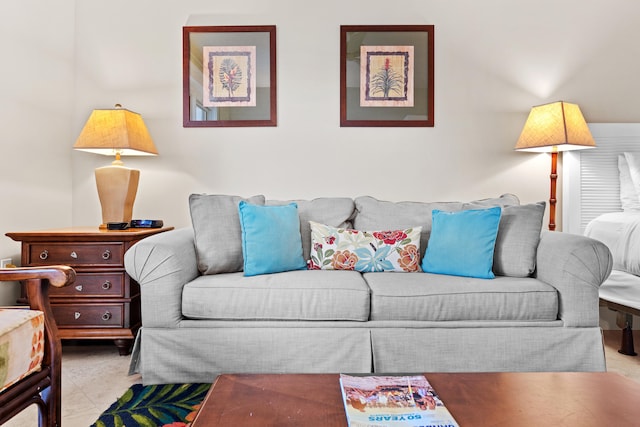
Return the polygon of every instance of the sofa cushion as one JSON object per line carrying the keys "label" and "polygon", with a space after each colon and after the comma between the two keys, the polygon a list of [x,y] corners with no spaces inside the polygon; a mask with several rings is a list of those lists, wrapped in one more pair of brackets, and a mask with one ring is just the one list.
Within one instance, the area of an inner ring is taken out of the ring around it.
{"label": "sofa cushion", "polygon": [[552,286],[533,278],[515,278],[500,276],[490,280],[427,273],[417,274],[365,273],[364,278],[371,289],[371,320],[455,321],[460,320],[495,321],[552,321],[558,318],[558,293]]}
{"label": "sofa cushion", "polygon": [[426,252],[422,262],[422,268],[425,272],[491,279],[495,277],[492,270],[494,250],[502,208],[498,206],[484,209],[472,209],[456,212],[446,212],[435,209],[432,214],[432,230]]}
{"label": "sofa cushion", "polygon": [[303,270],[256,276],[246,277],[241,273],[236,273],[201,276],[184,286],[182,296],[182,310],[185,317],[196,319],[239,320],[339,320],[368,321],[370,303],[368,287],[361,274],[353,271]]}
{"label": "sofa cushion", "polygon": [[189,198],[189,204],[194,234],[198,268],[202,274],[212,274],[242,271],[243,265],[240,222],[238,214],[238,205],[241,200],[246,200],[254,204],[264,205],[264,196],[260,195],[245,199],[239,196],[223,195],[191,194]]}
{"label": "sofa cushion", "polygon": [[45,348],[44,337],[44,315],[42,311],[25,309],[20,307],[0,308],[0,391],[4,390],[32,373],[40,370],[44,355]]}
{"label": "sofa cushion", "polygon": [[472,209],[476,209],[484,207],[489,207],[498,206],[503,207],[512,206],[516,206],[520,204],[520,200],[515,194],[506,193],[496,198],[490,198],[480,199],[464,203],[462,210]]}
{"label": "sofa cushion", "polygon": [[362,196],[355,199],[355,205],[357,213],[353,221],[353,228],[360,230],[404,229],[418,226],[422,227],[420,243],[421,257],[424,255],[431,229],[431,214],[434,209],[449,211],[454,211],[462,209],[462,202],[435,202],[431,203],[406,201],[400,202],[381,201],[369,196]]}
{"label": "sofa cushion", "polygon": [[536,263],[537,249],[539,242],[546,202],[537,202],[539,203],[516,206],[508,206],[503,208],[495,248],[493,266],[493,272],[497,275],[516,277],[531,277],[535,271]]}
{"label": "sofa cushion", "polygon": [[431,229],[432,213],[434,209],[445,211],[454,211],[482,207],[519,205],[519,199],[514,195],[508,193],[496,198],[488,198],[464,203],[460,202],[425,202],[405,201],[399,202],[381,201],[369,196],[363,196],[355,198],[355,206],[357,213],[353,221],[353,228],[361,230],[403,229],[418,226],[422,226],[421,241],[421,258],[425,253]]}
{"label": "sofa cushion", "polygon": [[355,205],[353,199],[341,197],[335,197],[333,198],[318,198],[311,200],[293,200],[287,201],[267,200],[265,205],[281,205],[295,202],[298,206],[298,212],[300,220],[300,229],[302,240],[303,252],[303,256],[306,261],[310,258],[311,243],[311,233],[309,221],[313,221],[335,227],[344,228],[352,228],[351,220],[355,213]]}
{"label": "sofa cushion", "polygon": [[306,269],[306,263],[302,255],[302,248],[297,207],[295,203],[279,206],[261,206],[241,201],[238,208],[242,233],[243,267],[245,276],[274,273],[286,271]]}
{"label": "sofa cushion", "polygon": [[338,228],[310,221],[312,240],[311,256],[309,265],[311,269],[371,271],[384,271],[415,272],[420,271],[419,247],[421,227],[410,228],[402,230],[380,231],[363,231]]}

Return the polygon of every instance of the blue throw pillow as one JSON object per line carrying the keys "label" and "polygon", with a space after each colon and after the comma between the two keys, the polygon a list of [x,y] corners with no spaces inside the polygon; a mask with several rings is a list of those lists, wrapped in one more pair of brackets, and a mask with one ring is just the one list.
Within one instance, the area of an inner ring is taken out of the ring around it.
{"label": "blue throw pillow", "polygon": [[421,266],[424,272],[490,279],[495,278],[492,268],[495,244],[501,215],[501,208],[497,206],[488,209],[470,210],[452,212],[436,210],[432,210],[432,228],[425,255]]}
{"label": "blue throw pillow", "polygon": [[294,270],[306,269],[306,263],[302,254],[302,245],[297,204],[293,203],[279,206],[260,206],[241,201],[238,206],[242,235],[242,247],[244,262],[244,276],[250,276]]}

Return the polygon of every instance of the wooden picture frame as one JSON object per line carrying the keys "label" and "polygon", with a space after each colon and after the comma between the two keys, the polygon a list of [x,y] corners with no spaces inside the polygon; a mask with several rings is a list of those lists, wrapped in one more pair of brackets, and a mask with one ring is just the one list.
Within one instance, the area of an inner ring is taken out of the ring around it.
{"label": "wooden picture frame", "polygon": [[340,127],[434,127],[434,25],[342,25],[340,31]]}
{"label": "wooden picture frame", "polygon": [[183,127],[232,127],[277,126],[276,38],[276,26],[188,26],[183,28]]}

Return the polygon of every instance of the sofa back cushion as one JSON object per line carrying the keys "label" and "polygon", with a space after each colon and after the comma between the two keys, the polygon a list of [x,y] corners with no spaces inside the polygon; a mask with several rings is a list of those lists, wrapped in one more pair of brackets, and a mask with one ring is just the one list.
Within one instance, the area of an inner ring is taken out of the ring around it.
{"label": "sofa back cushion", "polygon": [[463,203],[463,209],[476,209],[486,207],[501,206],[499,207],[515,206],[520,204],[519,198],[515,195],[507,193],[495,198],[488,198],[471,201]]}
{"label": "sofa back cushion", "polygon": [[300,223],[300,231],[302,240],[303,256],[305,260],[310,260],[311,242],[311,229],[308,221],[312,221],[339,228],[352,228],[351,220],[354,215],[355,209],[354,199],[348,198],[335,197],[333,198],[318,198],[311,200],[291,200],[287,201],[271,200],[266,201],[266,205],[285,205],[293,202],[297,204]]}
{"label": "sofa back cushion", "polygon": [[422,226],[420,241],[420,255],[423,256],[425,251],[431,230],[432,212],[435,209],[447,211],[456,211],[462,209],[463,203],[459,202],[417,202],[407,201],[399,202],[381,201],[369,196],[362,196],[355,199],[355,205],[357,213],[353,221],[353,227],[358,230],[367,230],[404,229]]}
{"label": "sofa back cushion", "polygon": [[189,204],[194,234],[198,268],[202,274],[210,274],[238,272],[243,270],[243,261],[240,220],[238,210],[239,201],[245,200],[253,204],[264,205],[265,199],[264,195],[258,195],[245,199],[239,196],[225,195],[193,194],[189,198]]}
{"label": "sofa back cushion", "polygon": [[[505,195],[500,198],[504,203],[500,204],[503,208],[495,249],[493,267],[495,275],[515,277],[530,277],[535,273],[537,248],[539,242],[546,202],[523,205],[514,202],[518,197],[511,195]],[[489,206],[495,206],[495,199],[485,199],[463,204],[463,209],[477,209]]]}
{"label": "sofa back cushion", "polygon": [[420,243],[420,254],[422,259],[426,250],[432,227],[432,211],[435,209],[443,211],[455,211],[495,206],[503,207],[520,205],[519,198],[512,194],[504,194],[495,198],[488,198],[467,202],[423,202],[405,201],[399,202],[381,201],[369,196],[362,196],[355,199],[356,215],[353,220],[353,228],[360,230],[399,229],[421,226],[422,228]]}
{"label": "sofa back cushion", "polygon": [[493,272],[497,275],[516,277],[528,277],[534,274],[536,266],[536,259],[546,202],[537,202],[539,203],[516,206],[508,206],[503,209],[496,242],[493,265]]}

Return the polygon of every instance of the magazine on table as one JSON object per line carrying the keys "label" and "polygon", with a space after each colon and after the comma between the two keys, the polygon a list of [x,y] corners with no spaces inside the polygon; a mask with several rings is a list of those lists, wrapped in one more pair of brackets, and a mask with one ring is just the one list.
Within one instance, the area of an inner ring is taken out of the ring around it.
{"label": "magazine on table", "polygon": [[340,384],[349,427],[459,427],[459,426],[438,396],[424,375],[408,376],[355,376],[340,374]]}

